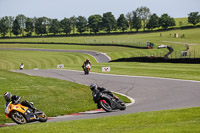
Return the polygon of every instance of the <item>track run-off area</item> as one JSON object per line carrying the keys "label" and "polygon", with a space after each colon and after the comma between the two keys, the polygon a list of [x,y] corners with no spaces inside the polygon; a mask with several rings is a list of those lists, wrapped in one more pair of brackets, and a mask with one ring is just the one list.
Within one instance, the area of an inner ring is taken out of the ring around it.
{"label": "track run-off area", "polygon": [[[73,82],[81,84],[88,85],[95,83],[100,86],[106,87],[108,89],[115,92],[123,94],[129,97],[134,99],[134,104],[132,104],[124,111],[115,110],[115,111],[108,113],[101,110],[97,110],[88,112],[82,112],[77,114],[62,116],[55,117],[51,117],[47,122],[64,121],[83,119],[96,118],[101,117],[140,112],[145,112],[163,110],[200,106],[200,95],[199,97],[200,91],[200,81],[185,80],[162,78],[154,77],[134,76],[120,75],[104,74],[91,72],[89,75],[84,75],[84,72],[80,71],[67,70],[61,69],[48,69],[44,70],[41,69],[37,70],[12,70],[13,72],[17,72],[35,76],[50,77]],[[17,48],[5,48],[5,50],[27,50],[34,51],[69,52],[76,52],[81,53],[88,54],[92,56],[99,62],[109,62],[110,58],[106,55],[102,53],[98,53],[93,51],[63,50],[39,49]]]}

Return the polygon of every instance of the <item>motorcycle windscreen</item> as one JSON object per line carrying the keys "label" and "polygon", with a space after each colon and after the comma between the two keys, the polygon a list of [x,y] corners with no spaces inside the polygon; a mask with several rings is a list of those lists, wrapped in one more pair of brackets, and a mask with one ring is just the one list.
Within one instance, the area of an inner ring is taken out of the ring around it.
{"label": "motorcycle windscreen", "polygon": [[9,109],[11,102],[7,102],[5,105],[5,113],[8,114],[9,114]]}

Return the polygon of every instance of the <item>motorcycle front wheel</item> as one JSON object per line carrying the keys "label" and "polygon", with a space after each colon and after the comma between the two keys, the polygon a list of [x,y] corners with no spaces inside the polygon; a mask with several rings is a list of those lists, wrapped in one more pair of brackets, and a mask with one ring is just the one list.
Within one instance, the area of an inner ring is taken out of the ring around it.
{"label": "motorcycle front wheel", "polygon": [[43,112],[39,114],[37,114],[37,117],[40,119],[38,121],[42,122],[46,122],[48,119],[47,115]]}
{"label": "motorcycle front wheel", "polygon": [[126,109],[126,105],[124,103],[120,103],[120,108],[119,109],[121,110],[125,110]]}
{"label": "motorcycle front wheel", "polygon": [[27,121],[23,114],[19,113],[21,112],[14,111],[11,115],[11,119],[18,124],[23,124],[27,123]]}
{"label": "motorcycle front wheel", "polygon": [[109,103],[105,101],[101,100],[99,103],[100,106],[107,112],[111,112],[112,110],[112,109]]}

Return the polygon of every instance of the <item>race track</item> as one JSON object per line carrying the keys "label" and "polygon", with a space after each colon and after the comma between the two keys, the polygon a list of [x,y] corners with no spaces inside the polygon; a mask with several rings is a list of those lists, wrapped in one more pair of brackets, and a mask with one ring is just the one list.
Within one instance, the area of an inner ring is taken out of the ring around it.
{"label": "race track", "polygon": [[[200,91],[200,82],[198,81],[181,80],[161,78],[148,77],[136,76],[114,75],[94,73],[91,72],[89,75],[86,75],[81,71],[63,70],[55,69],[51,69],[47,70],[12,70],[15,72],[23,73],[25,74],[38,76],[49,77],[70,81],[90,86],[91,83],[95,83],[100,86],[104,86],[110,90],[124,94],[134,99],[135,103],[127,107],[126,111],[121,111],[117,110],[110,113],[108,113],[101,111],[88,112],[71,115],[62,116],[54,118],[50,118],[47,122],[64,121],[82,119],[96,118],[99,117],[116,115],[132,113],[141,112],[153,111],[173,109],[180,108],[200,106],[200,95],[199,97]],[[64,50],[44,49],[17,48],[0,48],[0,50],[24,50],[37,51],[60,52],[75,52],[88,54],[92,56],[99,62],[109,62],[110,58],[104,54],[91,51]]]}
{"label": "race track", "polygon": [[56,78],[60,79],[74,82],[82,84],[89,85],[92,83],[97,83],[98,85],[106,87],[110,90],[124,94],[129,96],[135,99],[135,103],[127,108],[125,111],[120,111],[118,110],[110,113],[106,113],[101,111],[96,113],[86,113],[83,115],[74,115],[64,116],[56,118],[50,119],[49,122],[70,120],[83,119],[93,118],[107,116],[125,114],[131,113],[153,111],[164,110],[180,108],[200,106],[200,90],[199,85],[200,87],[200,82],[196,81],[180,80],[160,78],[134,76],[112,75],[106,74],[90,73],[90,75],[85,75],[80,71],[63,70],[53,69],[47,70],[14,70],[14,72],[18,72],[31,75]]}

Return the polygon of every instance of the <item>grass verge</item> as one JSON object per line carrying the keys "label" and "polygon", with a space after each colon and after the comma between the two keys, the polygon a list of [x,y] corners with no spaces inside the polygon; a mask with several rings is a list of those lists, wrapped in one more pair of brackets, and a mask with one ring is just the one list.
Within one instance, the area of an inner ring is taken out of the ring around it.
{"label": "grass verge", "polygon": [[148,132],[149,133],[170,133],[172,132],[181,133],[185,132],[190,133],[195,133],[200,132],[200,127],[199,129],[200,121],[200,107],[193,108],[179,109],[163,111],[147,112],[115,116],[84,120],[68,121],[63,122],[47,123],[39,123],[23,125],[18,126],[6,127],[0,128],[0,132],[12,132],[14,133],[19,131],[22,132],[35,132],[39,133],[48,132],[57,132],[80,133],[108,133],[112,132],[119,133],[123,132],[124,133],[144,133]]}
{"label": "grass verge", "polygon": [[[49,116],[55,116],[74,113],[89,110],[96,109],[96,103],[95,105],[92,99],[92,95],[90,90],[89,87],[71,82],[56,79],[50,78],[46,78],[26,75],[12,72],[4,70],[0,70],[0,95],[1,93],[0,100],[0,124],[3,124],[7,122],[11,122],[11,120],[9,119],[5,119],[4,110],[5,101],[3,97],[3,93],[7,91],[12,92],[10,93],[15,94],[21,96],[22,100],[26,100],[34,102],[35,107],[42,110],[43,111]],[[127,98],[123,97],[124,100],[129,101]]]}

